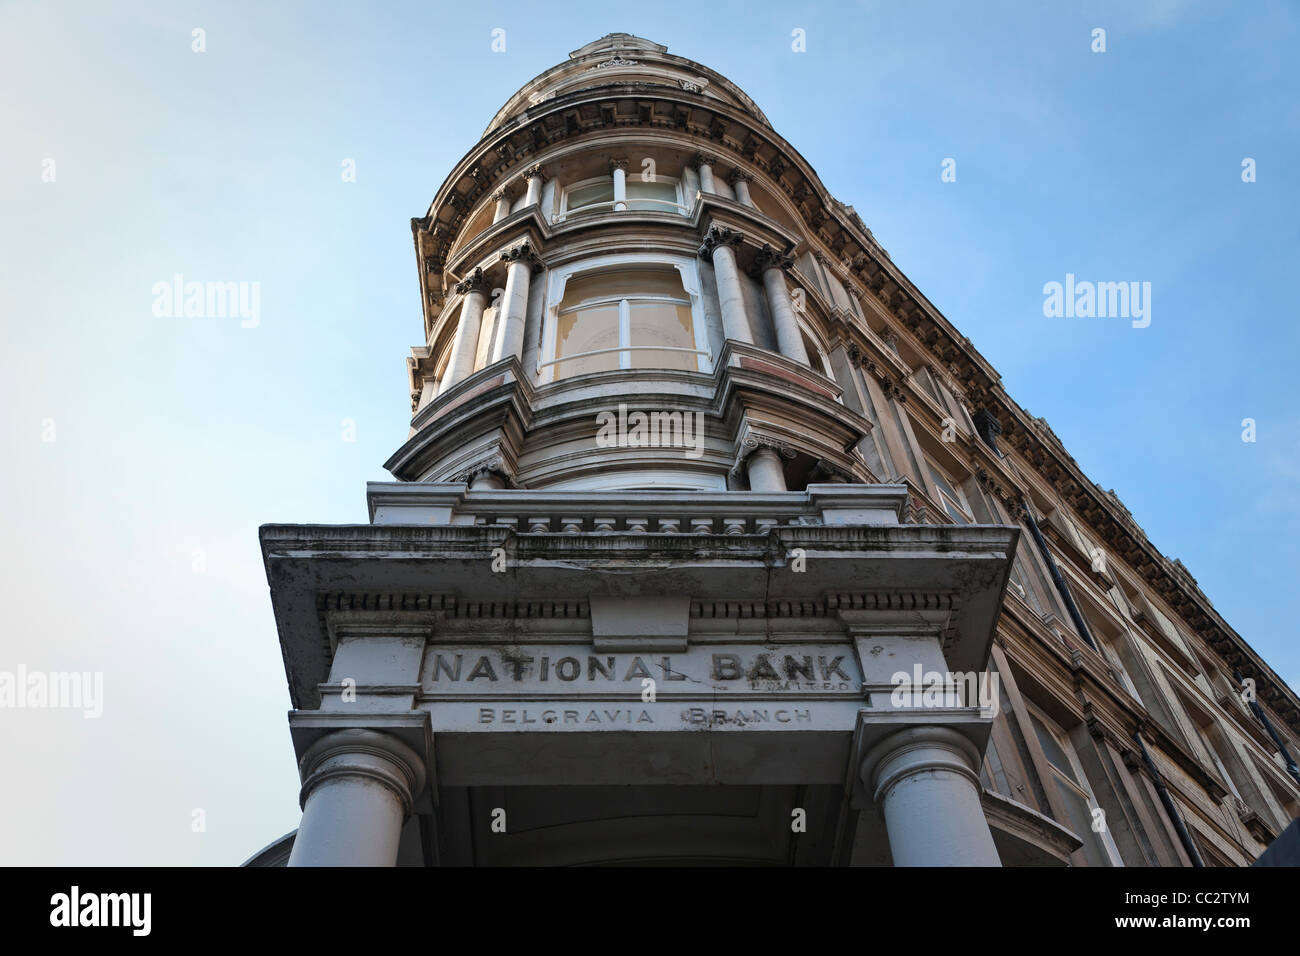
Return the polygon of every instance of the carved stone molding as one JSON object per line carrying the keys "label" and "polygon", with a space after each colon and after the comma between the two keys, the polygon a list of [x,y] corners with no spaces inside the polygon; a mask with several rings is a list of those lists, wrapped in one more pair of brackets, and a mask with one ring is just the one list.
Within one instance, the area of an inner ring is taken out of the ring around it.
{"label": "carved stone molding", "polygon": [[732,171],[727,178],[727,182],[734,187],[738,182],[753,183],[755,178],[752,174],[738,168]]}
{"label": "carved stone molding", "polygon": [[527,240],[512,248],[504,251],[500,255],[500,260],[509,264],[521,262],[529,265],[534,273],[541,272],[545,265],[533,249],[531,243]]}
{"label": "carved stone molding", "polygon": [[639,65],[639,61],[625,58],[620,54],[616,54],[607,60],[601,62],[590,68],[587,72],[605,69]]}
{"label": "carved stone molding", "polygon": [[470,466],[455,473],[447,478],[448,482],[470,484],[478,476],[486,474],[494,474],[502,478],[507,486],[515,486],[513,473],[498,454],[480,460]]}
{"label": "carved stone molding", "polygon": [[701,258],[712,261],[714,250],[720,246],[739,246],[744,240],[743,234],[736,230],[712,224],[706,234],[698,253]]}
{"label": "carved stone molding", "polygon": [[703,166],[714,166],[717,162],[717,158],[713,156],[698,151],[694,156],[692,162],[696,167]]}
{"label": "carved stone molding", "polygon": [[489,292],[491,288],[491,283],[480,268],[476,268],[470,275],[455,285],[456,293],[467,294],[473,292]]}
{"label": "carved stone molding", "polygon": [[783,271],[792,267],[794,263],[793,257],[773,249],[769,244],[764,244],[760,250],[756,253],[750,273],[755,278],[761,277],[767,269],[773,268]]}
{"label": "carved stone molding", "polygon": [[534,164],[523,171],[521,175],[524,180],[528,181],[534,178],[541,178],[544,183],[548,178],[541,164]]}
{"label": "carved stone molding", "polygon": [[826,459],[819,459],[808,478],[810,482],[846,483],[852,484],[858,483],[859,478],[849,471]]}
{"label": "carved stone molding", "polygon": [[760,448],[769,448],[773,450],[782,458],[786,460],[793,460],[797,454],[796,450],[786,443],[778,439],[763,435],[750,435],[742,441],[741,461]]}

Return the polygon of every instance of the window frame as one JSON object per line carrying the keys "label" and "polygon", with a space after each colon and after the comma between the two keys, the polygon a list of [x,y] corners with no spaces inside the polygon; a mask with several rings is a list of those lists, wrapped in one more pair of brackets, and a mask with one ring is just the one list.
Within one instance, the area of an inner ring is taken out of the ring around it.
{"label": "window frame", "polygon": [[[691,311],[694,349],[686,350],[696,355],[696,369],[687,371],[712,373],[714,365],[696,260],[683,256],[660,254],[650,255],[627,253],[588,258],[549,271],[535,376],[538,385],[550,384],[570,377],[556,374],[557,365],[579,356],[557,357],[559,310],[569,279],[591,273],[668,267],[676,270]],[[665,297],[653,295],[604,297],[619,302],[619,347],[607,350],[620,353],[619,371],[649,371],[649,369],[631,369],[630,353],[637,350],[673,350],[663,346],[634,346],[630,344],[630,299],[638,299],[667,301]],[[623,365],[625,355],[629,364]]]}
{"label": "window frame", "polygon": [[[1066,758],[1075,779],[1071,779],[1043,752],[1044,761],[1051,780],[1058,788],[1067,787],[1078,796],[1082,797],[1090,813],[1101,807],[1096,797],[1094,785],[1084,770],[1070,734],[1033,702],[1026,699],[1025,704],[1035,731],[1040,727],[1052,737]],[[1100,832],[1089,829],[1088,833],[1076,834],[1085,840],[1092,839],[1091,834],[1096,836],[1095,842],[1112,867],[1121,867],[1125,864],[1109,828],[1105,827]],[[1074,824],[1067,820],[1058,820],[1062,825],[1072,829]],[[1061,793],[1059,798],[1064,802],[1065,794]]]}
{"label": "window frame", "polygon": [[[552,217],[552,223],[562,223],[572,216],[597,214],[601,211],[614,212],[617,200],[612,198],[608,201],[570,208],[569,203],[570,194],[574,191],[591,186],[609,184],[613,196],[614,179],[612,174],[599,176],[564,184],[559,188],[559,209]],[[664,210],[683,216],[689,215],[689,207],[684,201],[682,178],[656,174],[653,181],[657,183],[670,183],[674,188],[675,200],[670,204],[666,201],[647,199],[624,198],[624,203],[635,202],[647,202],[665,206]],[[617,212],[655,212],[659,209],[645,209],[629,207]],[[639,176],[638,172],[630,176]]]}

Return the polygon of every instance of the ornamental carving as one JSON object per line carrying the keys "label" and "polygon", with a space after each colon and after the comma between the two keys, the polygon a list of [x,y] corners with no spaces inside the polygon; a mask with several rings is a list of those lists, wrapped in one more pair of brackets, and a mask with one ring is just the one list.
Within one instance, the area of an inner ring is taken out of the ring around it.
{"label": "ornamental carving", "polygon": [[743,234],[736,230],[712,224],[706,234],[699,250],[699,256],[707,260],[712,261],[714,250],[720,246],[739,246],[744,238]]}
{"label": "ornamental carving", "polygon": [[742,460],[761,448],[767,448],[776,452],[784,460],[794,460],[797,451],[786,443],[777,439],[768,436],[751,434],[745,438],[742,444],[741,458]]}
{"label": "ornamental carving", "polygon": [[534,273],[539,272],[544,268],[544,264],[534,251],[529,241],[524,241],[518,245],[500,254],[500,259],[508,264],[521,263],[529,265]]}
{"label": "ornamental carving", "polygon": [[455,285],[455,291],[463,295],[473,292],[487,293],[491,287],[491,283],[484,274],[481,268],[476,268],[470,275]]}
{"label": "ornamental carving", "polygon": [[756,253],[750,275],[757,277],[767,270],[772,268],[784,271],[792,267],[794,263],[793,258],[774,249],[769,244],[764,244],[762,248]]}

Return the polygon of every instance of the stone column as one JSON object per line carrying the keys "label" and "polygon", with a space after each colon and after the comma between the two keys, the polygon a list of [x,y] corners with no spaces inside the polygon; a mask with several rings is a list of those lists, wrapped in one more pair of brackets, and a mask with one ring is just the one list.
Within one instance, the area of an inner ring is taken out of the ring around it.
{"label": "stone column", "polygon": [[774,448],[760,445],[745,461],[749,484],[752,491],[767,492],[783,492],[787,489],[780,457]]}
{"label": "stone column", "polygon": [[861,765],[862,780],[882,810],[895,866],[1001,866],[981,804],[978,771],[981,756],[972,741],[949,727],[920,725],[903,729],[888,735],[869,750]]}
{"label": "stone column", "polygon": [[502,188],[493,193],[491,197],[496,203],[493,220],[494,223],[498,222],[507,217],[510,213],[511,202],[506,190]]}
{"label": "stone column", "polygon": [[810,365],[786,283],[784,271],[793,265],[793,260],[787,255],[780,253],[765,244],[755,257],[752,275],[761,274],[776,335],[779,351],[785,356],[806,366]]}
{"label": "stone column", "polygon": [[439,388],[439,394],[473,373],[480,332],[481,320],[485,310],[490,283],[479,268],[455,286],[456,291],[464,295],[457,327],[453,340],[451,354]]}
{"label": "stone column", "polygon": [[714,268],[725,338],[749,344],[754,343],[746,315],[739,271],[733,247],[739,245],[743,238],[739,232],[715,225],[710,227],[699,252],[701,257],[712,261]]}
{"label": "stone column", "polygon": [[712,158],[698,152],[694,158],[700,181],[700,188],[703,193],[716,194],[717,190],[715,185],[712,166],[714,162]]}
{"label": "stone column", "polygon": [[368,730],[350,729],[330,733],[311,746],[300,761],[302,819],[288,862],[288,866],[392,866],[396,863],[402,826],[424,784],[426,771],[422,757],[395,736]]}
{"label": "stone column", "polygon": [[613,194],[614,202],[613,211],[623,211],[627,210],[626,171],[629,161],[625,159],[618,159],[610,161],[610,166],[613,177]]}
{"label": "stone column", "polygon": [[501,305],[502,315],[499,321],[500,332],[495,343],[492,361],[496,362],[508,356],[521,357],[526,321],[531,275],[544,267],[533,250],[530,242],[526,240],[514,248],[501,253],[501,260],[507,263],[507,278]]}
{"label": "stone column", "polygon": [[541,165],[535,165],[524,171],[522,175],[527,184],[527,191],[524,205],[528,206],[540,204],[542,188],[545,178]]}
{"label": "stone column", "polygon": [[757,208],[750,195],[748,184],[753,181],[753,176],[737,168],[728,177],[728,182],[732,187],[738,201],[753,208]]}

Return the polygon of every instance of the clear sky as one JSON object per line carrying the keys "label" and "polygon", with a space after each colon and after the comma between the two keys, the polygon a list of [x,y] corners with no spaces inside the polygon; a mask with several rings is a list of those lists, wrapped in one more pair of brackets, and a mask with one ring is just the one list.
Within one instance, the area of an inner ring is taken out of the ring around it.
{"label": "clear sky", "polygon": [[[1300,685],[1300,656],[1289,606],[1300,536],[1300,416],[1295,367],[1300,15],[1290,2],[938,3],[808,4],[657,3],[5,3],[0,6],[0,314],[3,318],[0,671],[103,671],[103,717],[58,710],[0,710],[6,782],[0,801],[0,863],[235,864],[298,824],[297,781],[285,717],[289,702],[256,534],[262,522],[365,522],[364,481],[388,478],[381,465],[406,437],[410,409],[403,361],[422,333],[410,224],[503,102],[532,77],[606,32],[635,32],[722,72],[749,93],[840,200],[853,204],[898,265],[999,370],[1011,395],[1049,422],[1088,474],[1121,496],[1157,547],[1184,561],[1221,613],[1294,686]],[[1125,319],[1044,317],[1043,286],[1070,273],[1082,280],[1151,282],[1151,325],[1137,330]],[[185,280],[260,283],[259,320],[155,316],[154,283]],[[1106,30],[1106,52],[1092,53],[1094,27]],[[491,52],[493,29],[505,29],[506,51]],[[1256,182],[1242,182],[1243,159],[1255,159]],[[806,53],[791,50],[793,30],[806,31]],[[1242,441],[1244,418],[1256,420],[1256,442]],[[946,158],[955,160],[956,182],[940,180]]]}

